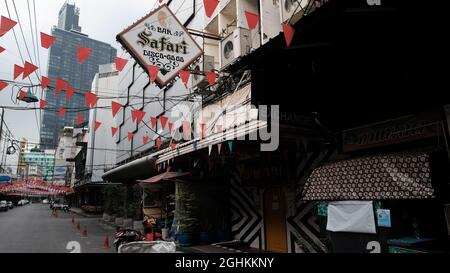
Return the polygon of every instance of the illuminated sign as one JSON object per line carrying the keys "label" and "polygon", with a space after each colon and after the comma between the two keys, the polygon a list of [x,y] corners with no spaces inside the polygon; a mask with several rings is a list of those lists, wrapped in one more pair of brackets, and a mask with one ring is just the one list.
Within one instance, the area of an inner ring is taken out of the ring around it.
{"label": "illuminated sign", "polygon": [[185,68],[194,62],[197,58],[203,54],[203,51],[172,12],[166,5],[163,5],[144,17],[131,26],[126,29],[117,36],[117,40],[124,46],[142,67],[146,69],[148,65],[158,66],[161,69],[156,80],[161,87],[165,85],[178,75],[178,71]]}

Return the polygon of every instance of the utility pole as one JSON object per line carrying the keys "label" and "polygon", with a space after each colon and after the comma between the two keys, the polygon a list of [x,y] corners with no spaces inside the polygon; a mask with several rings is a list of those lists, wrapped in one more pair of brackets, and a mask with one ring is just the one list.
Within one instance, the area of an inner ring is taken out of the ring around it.
{"label": "utility pole", "polygon": [[[0,146],[1,144],[3,134],[3,130],[4,118],[4,108],[2,108],[1,122],[0,125]],[[3,169],[3,160],[0,164],[0,170]],[[3,149],[3,153],[5,152]],[[3,157],[3,154],[2,155]]]}

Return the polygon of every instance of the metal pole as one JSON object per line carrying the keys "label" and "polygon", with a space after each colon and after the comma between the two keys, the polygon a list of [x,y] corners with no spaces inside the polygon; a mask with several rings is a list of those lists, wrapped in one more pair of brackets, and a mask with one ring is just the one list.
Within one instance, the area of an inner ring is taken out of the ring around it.
{"label": "metal pole", "polygon": [[124,206],[124,219],[127,219],[128,217],[128,198],[129,188],[128,183],[125,187],[125,191]]}
{"label": "metal pole", "polygon": [[[4,116],[4,108],[2,108],[1,122],[0,125],[0,146],[1,144],[3,132]],[[3,169],[3,160],[0,164],[0,169]],[[3,153],[5,152],[3,149],[2,156],[3,158]]]}

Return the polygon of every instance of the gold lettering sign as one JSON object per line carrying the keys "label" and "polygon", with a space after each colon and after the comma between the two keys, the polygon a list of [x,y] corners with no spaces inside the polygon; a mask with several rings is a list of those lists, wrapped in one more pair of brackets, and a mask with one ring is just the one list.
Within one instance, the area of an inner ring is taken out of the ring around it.
{"label": "gold lettering sign", "polygon": [[204,52],[172,12],[165,4],[158,8],[119,34],[116,38],[141,66],[145,69],[149,65],[159,66],[160,72],[156,80],[159,86],[164,86],[178,75],[179,70],[184,69],[195,61]]}

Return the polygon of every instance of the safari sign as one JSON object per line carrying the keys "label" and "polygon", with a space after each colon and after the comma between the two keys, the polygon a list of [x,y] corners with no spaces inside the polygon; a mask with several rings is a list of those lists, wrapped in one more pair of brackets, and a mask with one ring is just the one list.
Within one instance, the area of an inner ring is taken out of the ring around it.
{"label": "safari sign", "polygon": [[148,64],[159,67],[160,71],[156,80],[159,86],[163,86],[176,77],[180,69],[184,69],[195,61],[195,60],[204,53],[200,47],[172,12],[165,4],[144,17],[117,35],[117,39],[130,53],[143,68],[147,68]]}

